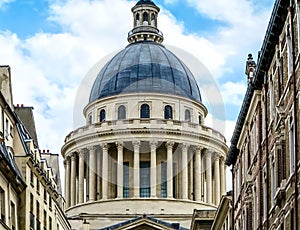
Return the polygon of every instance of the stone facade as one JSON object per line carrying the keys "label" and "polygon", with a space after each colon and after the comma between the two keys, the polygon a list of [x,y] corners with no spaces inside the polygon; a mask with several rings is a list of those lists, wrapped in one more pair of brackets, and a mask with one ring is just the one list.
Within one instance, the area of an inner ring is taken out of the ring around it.
{"label": "stone facade", "polygon": [[300,83],[299,52],[299,46],[300,27],[299,23],[300,13],[299,1],[292,1],[276,0],[263,45],[258,58],[257,66],[250,54],[246,64],[246,72],[248,79],[248,88],[231,142],[232,142],[227,158],[227,164],[232,165],[233,179],[233,213],[232,224],[234,229],[240,229],[244,228],[251,229],[299,229],[299,170],[299,149],[298,144],[300,139],[299,134],[299,87]]}
{"label": "stone facade", "polygon": [[[134,21],[134,27],[128,35],[128,40],[131,44],[121,51],[95,76],[95,81],[91,91],[89,103],[84,109],[86,125],[71,132],[65,139],[62,151],[65,163],[65,182],[66,214],[73,227],[82,226],[83,223],[91,229],[118,229],[118,226],[145,215],[144,221],[147,226],[143,225],[136,229],[160,229],[152,226],[148,221],[152,218],[173,224],[164,224],[166,229],[185,229],[190,227],[194,209],[211,213],[215,212],[222,195],[226,195],[225,157],[227,149],[224,136],[203,124],[208,112],[202,103],[199,89],[193,75],[178,57],[161,45],[163,39],[162,34],[157,28],[157,19],[159,8],[150,0],[140,1],[132,9]],[[212,224],[211,215],[204,218],[209,218]]]}
{"label": "stone facade", "polygon": [[[59,174],[55,174],[58,170],[57,165],[52,166],[47,159],[49,155],[58,160],[58,155],[40,151],[38,147],[31,107],[14,107],[12,101],[10,77],[10,70],[9,66],[0,66],[1,91],[0,96],[1,114],[3,114],[0,119],[1,123],[0,138],[0,203],[1,216],[0,223],[0,229],[10,229],[14,230],[21,229],[60,229],[65,230],[71,228],[64,214],[64,198],[61,196]],[[21,120],[21,114],[23,110],[29,111],[30,116],[26,116],[27,119]],[[27,130],[31,130],[32,134]]]}

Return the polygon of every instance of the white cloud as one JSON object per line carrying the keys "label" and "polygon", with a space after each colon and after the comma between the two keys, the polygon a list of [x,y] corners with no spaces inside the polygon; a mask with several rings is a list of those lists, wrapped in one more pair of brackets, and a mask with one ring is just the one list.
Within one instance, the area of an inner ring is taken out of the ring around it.
{"label": "white cloud", "polygon": [[[34,112],[40,145],[41,149],[50,149],[58,153],[68,132],[72,130],[74,124],[79,124],[72,120],[73,113],[82,117],[82,110],[77,107],[73,110],[77,89],[81,81],[92,66],[106,55],[127,45],[127,33],[132,27],[132,17],[130,9],[136,1],[116,0],[91,1],[81,0],[67,0],[65,1],[51,1],[49,20],[62,27],[63,32],[54,34],[46,33],[38,33],[25,40],[19,40],[18,35],[8,32],[0,32],[0,59],[12,68],[12,74],[14,103],[24,104],[35,108]],[[209,111],[214,112],[215,106],[219,106],[216,110],[220,109],[223,120],[211,119],[212,127],[224,133],[228,141],[231,137],[234,126],[234,121],[226,121],[224,109],[224,102],[236,105],[241,103],[245,86],[242,82],[228,82],[218,86],[214,79],[219,79],[231,71],[228,60],[232,57],[236,61],[245,56],[257,42],[261,43],[264,32],[262,24],[268,16],[268,11],[256,13],[250,3],[244,0],[235,0],[229,4],[221,0],[216,0],[213,5],[209,0],[198,1],[187,0],[193,7],[197,7],[199,11],[216,20],[224,20],[227,26],[223,27],[206,37],[196,34],[185,34],[184,24],[176,19],[171,13],[162,8],[159,17],[159,29],[165,33],[165,44],[179,47],[194,55],[199,61],[191,64],[189,58],[183,61],[194,71],[202,91],[202,95],[208,102]],[[0,1],[0,7],[9,1]],[[208,125],[210,119],[209,115],[207,119]],[[207,79],[212,80],[208,85]]]}
{"label": "white cloud", "polygon": [[4,7],[8,5],[6,4],[8,4],[14,1],[15,0],[0,0],[0,9],[6,8]]}

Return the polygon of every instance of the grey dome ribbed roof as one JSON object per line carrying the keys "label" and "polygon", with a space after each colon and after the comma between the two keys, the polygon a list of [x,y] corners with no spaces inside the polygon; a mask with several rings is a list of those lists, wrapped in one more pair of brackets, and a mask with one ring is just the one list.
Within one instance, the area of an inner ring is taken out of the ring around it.
{"label": "grey dome ribbed roof", "polygon": [[191,72],[181,60],[163,46],[153,42],[142,42],[129,45],[113,57],[102,69],[97,76],[95,80],[90,94],[89,103],[90,103],[96,100],[110,96],[129,93],[134,93],[153,92],[166,94],[183,96],[194,100],[198,102],[202,102],[200,92],[196,81]]}

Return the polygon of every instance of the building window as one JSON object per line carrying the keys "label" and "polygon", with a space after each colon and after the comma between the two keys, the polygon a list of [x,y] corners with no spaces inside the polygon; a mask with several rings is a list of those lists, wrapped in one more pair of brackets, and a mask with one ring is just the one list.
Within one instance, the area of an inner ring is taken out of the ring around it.
{"label": "building window", "polygon": [[274,199],[276,191],[276,176],[275,161],[274,156],[272,156],[270,157],[271,173],[271,197],[272,203],[274,206]]}
{"label": "building window", "polygon": [[38,201],[36,203],[36,229],[39,230],[41,229],[40,216],[40,205]]}
{"label": "building window", "polygon": [[201,126],[202,120],[202,118],[200,114],[198,117],[198,121]]}
{"label": "building window", "polygon": [[5,221],[5,192],[0,186],[0,207],[1,219],[4,223]]}
{"label": "building window", "polygon": [[47,228],[47,213],[45,209],[44,211],[44,230],[48,229]]}
{"label": "building window", "polygon": [[292,175],[294,171],[294,153],[295,155],[294,149],[295,145],[295,141],[294,136],[295,138],[294,121],[293,116],[290,116],[289,119],[289,146],[290,162],[290,174]]}
{"label": "building window", "polygon": [[150,106],[147,104],[143,104],[141,105],[140,114],[140,118],[150,118]]}
{"label": "building window", "polygon": [[288,69],[288,76],[289,78],[292,74],[293,66],[293,62],[292,45],[292,40],[290,30],[291,30],[290,25],[287,25],[286,35],[287,49],[287,53]]}
{"label": "building window", "polygon": [[47,191],[45,187],[44,189],[44,203],[48,204],[47,203]]}
{"label": "building window", "polygon": [[103,108],[100,112],[100,122],[104,122],[106,119],[106,113],[104,109]]}
{"label": "building window", "polygon": [[185,112],[185,121],[190,122],[191,120],[191,114],[189,109],[186,109]]}
{"label": "building window", "polygon": [[166,198],[167,196],[167,163],[165,162],[161,162],[161,196],[162,198]]}
{"label": "building window", "polygon": [[49,215],[49,230],[52,230],[52,219]]}
{"label": "building window", "polygon": [[166,105],[168,106],[165,106],[164,111],[164,119],[173,119],[173,114],[172,107],[170,105]]}
{"label": "building window", "polygon": [[140,162],[140,197],[150,197],[150,162]]}
{"label": "building window", "polygon": [[[275,105],[274,99],[275,101],[274,94],[274,85],[272,79],[270,79],[270,86],[269,84],[270,90],[270,95],[269,93],[270,99],[270,118],[272,119],[274,115]],[[272,78],[271,76],[270,78]]]}
{"label": "building window", "polygon": [[8,119],[4,120],[6,121],[5,124],[5,137],[8,138],[9,132],[9,123]]}
{"label": "building window", "polygon": [[123,197],[125,198],[129,198],[129,162],[124,162],[123,165]]}
{"label": "building window", "polygon": [[139,26],[140,24],[140,16],[138,12],[136,15],[136,26]]}
{"label": "building window", "polygon": [[33,205],[34,207],[34,201],[33,196],[34,195],[30,194],[30,228],[34,229],[35,223],[34,209]]}
{"label": "building window", "polygon": [[[264,167],[263,172],[263,199],[265,202],[263,204],[263,219],[266,220],[268,211],[267,204],[267,202],[266,202],[268,198],[268,189],[267,182],[268,184],[266,170]],[[254,205],[256,205],[255,202]],[[255,212],[257,211],[256,209]]]}
{"label": "building window", "polygon": [[286,167],[285,150],[285,140],[281,141],[281,145],[277,150],[277,167],[278,171],[277,176],[278,176],[277,185],[279,187],[283,179],[286,179]]}
{"label": "building window", "polygon": [[156,26],[155,20],[155,16],[153,12],[151,16],[151,26]]}
{"label": "building window", "polygon": [[16,228],[16,210],[15,205],[11,200],[11,220],[12,230],[15,230]]}
{"label": "building window", "polygon": [[52,210],[52,198],[49,193],[49,208],[51,212]]}
{"label": "building window", "polygon": [[122,105],[118,107],[118,120],[125,119],[126,119],[126,109],[124,105]]}
{"label": "building window", "polygon": [[37,193],[40,194],[40,183],[38,177],[36,179]]}
{"label": "building window", "polygon": [[143,25],[148,25],[148,14],[149,13],[145,12],[143,14]]}
{"label": "building window", "polygon": [[31,169],[30,174],[30,182],[31,186],[34,186],[34,173]]}

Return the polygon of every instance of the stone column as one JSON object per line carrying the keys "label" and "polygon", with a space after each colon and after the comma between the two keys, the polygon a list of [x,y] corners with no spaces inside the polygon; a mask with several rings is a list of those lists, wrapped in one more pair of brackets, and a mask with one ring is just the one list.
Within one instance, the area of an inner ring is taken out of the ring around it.
{"label": "stone column", "polygon": [[70,207],[70,174],[71,176],[70,167],[70,157],[68,156],[66,156],[66,158],[64,162],[65,168],[65,192],[66,206],[69,207]]}
{"label": "stone column", "polygon": [[169,198],[173,198],[173,150],[174,142],[168,142],[166,143],[167,151],[167,197]]}
{"label": "stone column", "polygon": [[117,161],[118,159],[117,172],[117,198],[123,198],[123,143],[121,142],[117,142],[116,144],[117,146],[118,152]]}
{"label": "stone column", "polygon": [[226,178],[225,171],[226,173],[225,164],[225,160],[223,156],[220,159],[220,178],[221,182],[220,184],[221,196],[226,194]]}
{"label": "stone column", "polygon": [[202,158],[201,153],[202,147],[198,146],[196,147],[195,164],[195,195],[195,201],[196,201],[200,202],[202,197],[201,198],[202,182],[202,168],[201,170],[202,163]]}
{"label": "stone column", "polygon": [[133,177],[134,193],[133,197],[135,198],[139,198],[140,182],[140,163],[139,157],[140,141],[135,141],[131,144],[133,144],[134,150],[134,166],[133,171],[134,173]]}
{"label": "stone column", "polygon": [[72,153],[71,158],[71,182],[70,180],[71,186],[70,192],[71,194],[71,206],[77,205],[76,204],[76,177],[77,161],[77,157],[76,153]]}
{"label": "stone column", "polygon": [[190,200],[194,200],[194,160],[193,162],[194,149],[189,151],[188,152],[188,183],[188,197]]}
{"label": "stone column", "polygon": [[89,201],[95,201],[96,199],[96,163],[97,165],[96,156],[96,146],[90,146],[88,147],[90,160],[89,161]]}
{"label": "stone column", "polygon": [[97,184],[97,198],[99,201],[102,197],[102,153],[99,151],[97,155],[97,178],[96,176]]}
{"label": "stone column", "polygon": [[215,204],[218,205],[220,201],[220,192],[221,194],[220,189],[220,162],[219,157],[221,157],[217,154],[216,153],[216,158],[214,162],[214,169],[215,185],[215,192],[214,192],[216,200],[215,199]]}
{"label": "stone column", "polygon": [[109,146],[106,142],[105,144],[102,144],[102,199],[104,200],[108,199],[108,150]]}
{"label": "stone column", "polygon": [[150,141],[151,155],[151,162],[150,169],[151,169],[150,173],[150,177],[151,183],[150,182],[151,192],[151,196],[152,198],[156,198],[157,197],[156,190],[156,176],[157,178],[156,171],[156,150],[158,142],[156,141]]}
{"label": "stone column", "polygon": [[182,144],[182,177],[182,199],[188,199],[188,145],[186,144]]}
{"label": "stone column", "polygon": [[207,193],[207,197],[206,201],[211,204],[212,202],[212,165],[211,158],[212,152],[208,150],[206,150],[206,180],[207,190],[206,195]]}
{"label": "stone column", "polygon": [[78,182],[78,203],[84,203],[84,166],[86,151],[84,149],[80,149],[79,152],[79,165]]}

